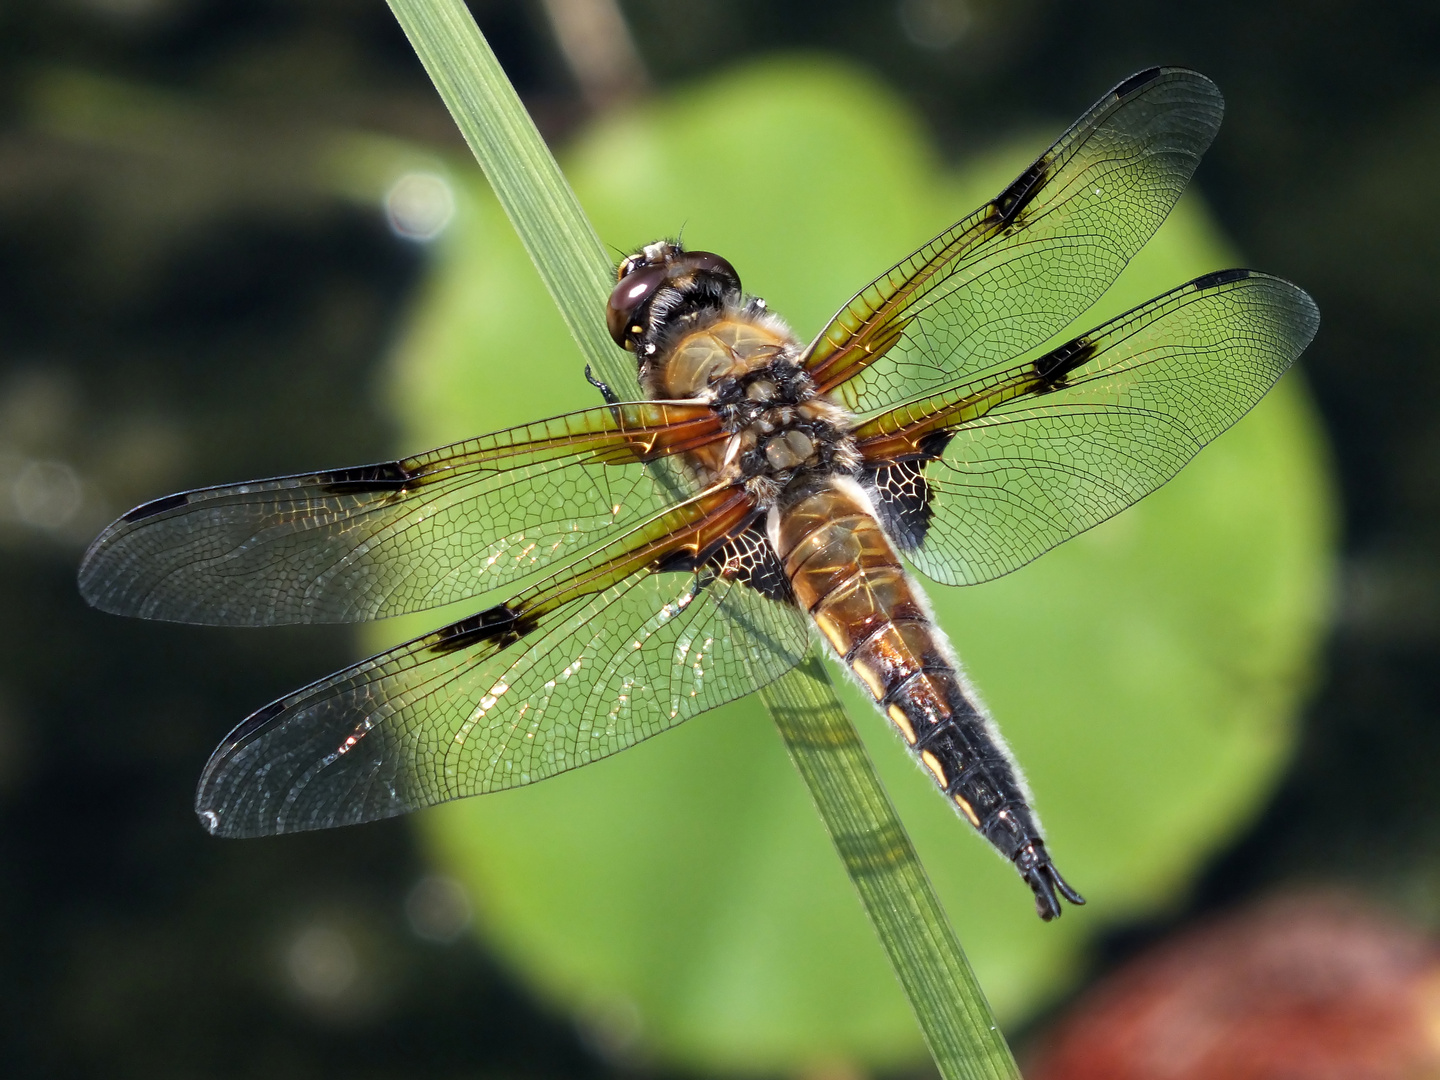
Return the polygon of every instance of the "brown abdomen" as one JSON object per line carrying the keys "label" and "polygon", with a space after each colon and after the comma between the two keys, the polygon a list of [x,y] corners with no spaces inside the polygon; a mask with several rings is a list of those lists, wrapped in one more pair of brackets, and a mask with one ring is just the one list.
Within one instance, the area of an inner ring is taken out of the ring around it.
{"label": "brown abdomen", "polygon": [[1058,882],[1014,764],[990,723],[971,698],[945,641],[932,624],[892,545],[854,481],[836,480],[804,495],[776,515],[774,540],[799,605],[808,612],[837,655],[851,668],[938,784],[977,829],[1018,868],[1034,890],[1041,915],[1050,919],[1060,912],[1050,882]]}

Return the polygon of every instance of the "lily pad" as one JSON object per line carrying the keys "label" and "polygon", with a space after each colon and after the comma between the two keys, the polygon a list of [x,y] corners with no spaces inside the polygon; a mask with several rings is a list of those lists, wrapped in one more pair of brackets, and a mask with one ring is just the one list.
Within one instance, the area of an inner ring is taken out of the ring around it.
{"label": "lily pad", "polygon": [[[994,1005],[1005,1022],[1018,1022],[1063,989],[1097,930],[1175,901],[1207,857],[1256,811],[1286,760],[1325,619],[1332,571],[1332,497],[1323,445],[1302,382],[1293,375],[1156,496],[1004,579],[971,589],[929,588],[935,609],[1026,769],[1058,863],[1091,903],[1042,925],[1020,880],[937,795],[873,708],[847,685],[848,702]],[[871,1068],[905,1065],[923,1053],[915,1023],[768,716],[755,698],[716,710],[613,758],[533,787],[447,805],[416,818],[436,862],[473,891],[481,937],[545,998],[578,1014],[611,1047],[704,1070],[786,1071],[840,1061]],[[754,65],[617,117],[588,132],[565,158],[568,175],[602,237],[622,253],[664,234],[727,256],[746,284],[807,337],[867,280],[998,190],[1047,140],[1044,134],[944,171],[910,110],[865,74],[835,63],[806,59]],[[457,168],[460,206],[396,359],[392,398],[409,450],[596,404],[568,334],[484,182]],[[1086,323],[1235,260],[1196,197],[1188,197]],[[403,629],[440,624],[435,613]]]}

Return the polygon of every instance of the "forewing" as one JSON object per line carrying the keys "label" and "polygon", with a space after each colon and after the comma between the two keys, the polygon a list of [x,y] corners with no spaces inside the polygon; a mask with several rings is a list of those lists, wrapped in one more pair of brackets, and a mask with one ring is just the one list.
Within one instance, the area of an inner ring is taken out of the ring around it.
{"label": "forewing", "polygon": [[672,454],[721,435],[714,414],[703,406],[642,402],[588,410],[471,440],[402,461],[197,490],[144,504],[107,528],[86,553],[78,578],[84,598],[102,610],[148,618],[214,625],[350,622],[427,609],[470,597],[538,572],[592,549],[694,490]]}
{"label": "forewing", "polygon": [[856,295],[809,346],[803,361],[822,390],[834,393],[854,412],[866,414],[1008,362],[1060,332],[1099,298],[1166,217],[1214,136],[1223,114],[1223,99],[1214,84],[1197,72],[1155,67],[1131,77],[1112,90],[996,198],[909,256]]}
{"label": "forewing", "polygon": [[972,584],[1001,576],[1123,509],[1169,480],[1203,447],[1251,408],[1305,348],[1318,328],[1318,311],[1307,293],[1280,279],[1243,270],[1219,272],[1197,279],[1000,376],[897,408],[858,430],[862,453],[870,459],[875,502],[899,544],[919,571],[944,584]]}
{"label": "forewing", "polygon": [[748,574],[762,580],[770,573],[743,561],[751,550],[741,545],[689,572],[623,571],[634,560],[627,551],[591,567],[604,589],[574,596],[574,582],[565,581],[352,666],[261,710],[237,728],[213,756],[202,775],[195,808],[208,828],[223,836],[251,836],[308,830],[377,819],[465,796],[523,785],[600,759],[771,682],[797,663],[809,645],[806,620],[785,597],[772,597],[742,581]]}

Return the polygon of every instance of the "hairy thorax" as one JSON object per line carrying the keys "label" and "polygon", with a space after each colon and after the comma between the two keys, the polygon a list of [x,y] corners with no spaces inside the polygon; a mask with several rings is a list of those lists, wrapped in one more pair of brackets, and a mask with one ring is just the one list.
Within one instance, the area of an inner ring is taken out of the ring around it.
{"label": "hairy thorax", "polygon": [[706,401],[720,416],[731,438],[690,456],[702,483],[741,482],[763,510],[776,503],[782,492],[831,475],[851,475],[860,460],[849,433],[854,421],[845,409],[816,392],[813,381],[797,362],[801,348],[790,329],[779,319],[751,305],[727,306],[679,329],[669,347],[658,353],[663,359],[642,365],[641,377],[649,397],[661,399]]}

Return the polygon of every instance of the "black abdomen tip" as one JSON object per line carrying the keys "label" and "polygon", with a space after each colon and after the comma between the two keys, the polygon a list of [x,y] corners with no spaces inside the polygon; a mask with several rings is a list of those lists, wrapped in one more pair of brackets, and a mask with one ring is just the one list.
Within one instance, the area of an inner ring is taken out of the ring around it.
{"label": "black abdomen tip", "polygon": [[1083,896],[1065,881],[1050,859],[1041,842],[1037,841],[1022,849],[1015,860],[1022,877],[1035,895],[1037,913],[1041,919],[1048,922],[1062,915],[1061,896],[1075,906],[1083,906],[1086,902]]}

